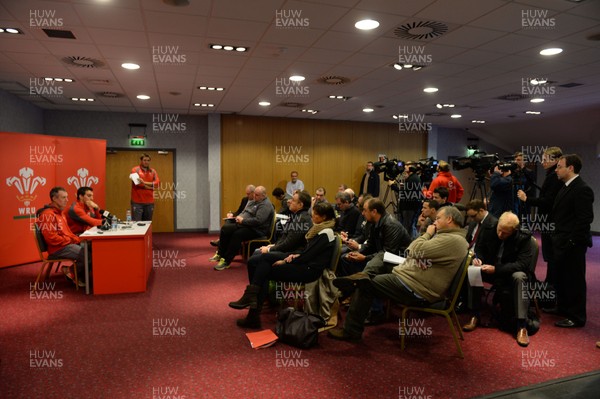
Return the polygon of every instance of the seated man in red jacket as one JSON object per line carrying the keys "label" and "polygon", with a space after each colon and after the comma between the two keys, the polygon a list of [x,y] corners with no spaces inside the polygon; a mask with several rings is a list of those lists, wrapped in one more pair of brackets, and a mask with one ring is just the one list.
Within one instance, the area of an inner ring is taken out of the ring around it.
{"label": "seated man in red jacket", "polygon": [[[62,212],[66,207],[68,203],[68,195],[66,190],[62,187],[53,187],[50,192],[51,203],[36,212],[37,219],[36,223],[42,234],[47,245],[49,258],[63,258],[72,259],[76,261],[78,276],[83,276],[84,270],[84,250],[79,237],[72,233]],[[74,276],[70,266],[63,266],[63,272],[70,280],[74,281]],[[83,279],[79,279],[79,286],[85,286]]]}
{"label": "seated man in red jacket", "polygon": [[84,186],[79,188],[77,191],[77,200],[68,208],[63,211],[66,220],[70,229],[74,234],[79,235],[93,226],[100,226],[102,223],[102,214],[107,211],[100,210],[98,205],[93,200],[93,188]]}

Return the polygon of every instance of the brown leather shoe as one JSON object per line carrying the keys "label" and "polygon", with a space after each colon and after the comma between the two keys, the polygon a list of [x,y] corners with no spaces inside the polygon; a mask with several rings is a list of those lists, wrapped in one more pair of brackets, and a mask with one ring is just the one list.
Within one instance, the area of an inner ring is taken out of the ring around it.
{"label": "brown leather shoe", "polygon": [[518,332],[516,338],[517,343],[521,346],[526,347],[529,345],[529,339],[528,334],[526,328],[520,328]]}
{"label": "brown leather shoe", "polygon": [[473,316],[468,324],[466,324],[462,327],[463,331],[468,332],[474,331],[477,327],[479,324],[479,320],[477,317]]}
{"label": "brown leather shoe", "polygon": [[352,342],[359,342],[361,341],[361,337],[356,337],[350,336],[346,334],[343,328],[335,328],[328,330],[328,336],[334,339]]}

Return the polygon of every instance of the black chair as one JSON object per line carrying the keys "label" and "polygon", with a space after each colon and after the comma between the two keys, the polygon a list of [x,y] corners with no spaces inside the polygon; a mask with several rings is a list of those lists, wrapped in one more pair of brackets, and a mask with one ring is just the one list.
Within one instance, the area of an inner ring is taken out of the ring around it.
{"label": "black chair", "polygon": [[[461,358],[465,358],[456,333],[457,330],[461,340],[464,340],[460,324],[457,316],[455,312],[455,305],[459,296],[467,271],[468,266],[471,262],[472,253],[469,252],[466,257],[462,262],[455,275],[448,290],[446,297],[442,300],[435,303],[426,304],[422,306],[407,306],[401,305],[404,307],[401,318],[401,325],[406,327],[407,313],[411,310],[441,315],[445,317],[452,333],[456,346]],[[405,334],[401,334],[401,350],[405,350]],[[456,328],[454,324],[456,322]]]}

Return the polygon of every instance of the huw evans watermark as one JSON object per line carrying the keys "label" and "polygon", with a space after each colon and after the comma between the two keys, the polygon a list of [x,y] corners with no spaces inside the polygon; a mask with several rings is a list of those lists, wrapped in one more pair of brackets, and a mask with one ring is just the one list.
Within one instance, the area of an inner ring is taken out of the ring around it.
{"label": "huw evans watermark", "polygon": [[539,9],[522,9],[521,12],[521,24],[523,29],[554,29],[556,26],[556,18],[547,16],[549,15],[549,10]]}
{"label": "huw evans watermark", "polygon": [[159,185],[155,186],[153,193],[153,197],[155,201],[163,201],[182,200],[187,198],[187,194],[186,190],[180,190],[179,183],[171,182],[160,182]]}
{"label": "huw evans watermark", "polygon": [[310,94],[310,90],[308,86],[302,84],[302,81],[295,81],[288,78],[276,78],[275,84],[276,96],[279,97],[308,97]]}
{"label": "huw evans watermark", "polygon": [[537,163],[541,164],[545,161],[550,162],[558,161],[559,159],[550,154],[545,154],[549,147],[550,146],[521,146],[521,152],[523,155],[523,161],[526,163]]}
{"label": "huw evans watermark", "polygon": [[521,357],[521,368],[536,368],[543,369],[552,368],[556,367],[557,360],[553,358],[548,356],[548,350],[523,350]]}
{"label": "huw evans watermark", "polygon": [[417,132],[428,131],[428,132],[432,130],[432,123],[425,122],[425,114],[403,114],[398,116],[398,124],[400,132]]}
{"label": "huw evans watermark", "polygon": [[285,301],[289,300],[300,301],[308,300],[309,293],[304,289],[304,284],[300,283],[292,282],[275,282],[275,299],[279,301]]}
{"label": "huw evans watermark", "polygon": [[555,232],[555,223],[549,221],[549,214],[539,214],[538,213],[531,215],[521,215],[521,228],[528,230],[532,232],[538,232],[547,234]]}
{"label": "huw evans watermark", "polygon": [[169,337],[185,337],[188,332],[186,327],[180,324],[180,320],[177,318],[153,318],[152,323],[152,336]]}
{"label": "huw evans watermark", "polygon": [[152,387],[152,399],[187,399],[186,395],[181,393],[179,386],[158,386],[156,387]]}
{"label": "huw evans watermark", "polygon": [[280,29],[284,28],[291,29],[295,29],[308,28],[310,24],[310,21],[308,17],[303,17],[303,10],[275,10],[275,26]]}
{"label": "huw evans watermark", "polygon": [[179,250],[153,250],[153,257],[152,262],[153,268],[158,269],[179,269],[187,267],[187,259],[179,257]]}
{"label": "huw evans watermark", "polygon": [[177,66],[185,64],[187,61],[187,55],[179,52],[181,47],[173,45],[160,45],[158,46],[152,46],[152,57],[153,63],[157,65],[170,66]]}
{"label": "huw evans watermark", "polygon": [[275,163],[309,163],[310,159],[309,154],[303,153],[302,146],[275,146]]}
{"label": "huw evans watermark", "polygon": [[405,386],[407,387],[399,386],[399,393],[398,399],[433,399],[432,395],[425,392],[425,386]]}
{"label": "huw evans watermark", "polygon": [[56,289],[56,282],[39,282],[37,283],[30,283],[30,288],[29,293],[30,299],[37,300],[58,300],[64,298],[63,291]]}
{"label": "huw evans watermark", "polygon": [[180,114],[174,114],[152,113],[152,131],[155,133],[182,133],[187,131],[186,122],[180,122],[179,120]]}
{"label": "huw evans watermark", "polygon": [[432,336],[433,331],[431,326],[425,326],[425,319],[421,318],[411,318],[404,320],[399,318],[399,336],[402,336],[414,338],[427,338]]}
{"label": "huw evans watermark", "polygon": [[418,66],[426,66],[432,64],[432,55],[426,52],[425,46],[419,45],[403,45],[398,47],[398,51],[399,55],[398,57],[399,63],[405,66],[407,65]]}
{"label": "huw evans watermark", "polygon": [[302,350],[276,350],[275,355],[275,364],[277,368],[305,368],[309,367],[309,359],[305,358],[302,358]]}
{"label": "huw evans watermark", "polygon": [[49,28],[62,27],[64,26],[64,22],[62,17],[57,17],[56,10],[48,9],[30,9],[29,14],[29,26],[32,28]]}
{"label": "huw evans watermark", "polygon": [[55,350],[29,350],[29,362],[30,368],[45,369],[57,369],[62,368],[64,363],[62,358],[57,358]]}
{"label": "huw evans watermark", "polygon": [[556,94],[556,87],[545,83],[538,83],[541,82],[546,82],[549,80],[546,78],[521,78],[521,94],[528,97],[533,98],[545,98],[553,96]]}
{"label": "huw evans watermark", "polygon": [[60,84],[53,80],[47,80],[43,78],[30,78],[29,90],[29,94],[33,96],[54,97],[62,97],[64,92],[64,87]]}

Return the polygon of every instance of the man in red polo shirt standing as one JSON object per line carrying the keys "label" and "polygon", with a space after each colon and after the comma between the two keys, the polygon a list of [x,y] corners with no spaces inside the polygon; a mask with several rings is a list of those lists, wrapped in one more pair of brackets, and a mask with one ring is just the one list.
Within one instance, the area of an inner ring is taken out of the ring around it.
{"label": "man in red polo shirt standing", "polygon": [[132,208],[132,217],[134,221],[151,221],[154,208],[154,189],[159,187],[159,178],[157,172],[150,165],[151,157],[147,154],[143,154],[140,158],[141,164],[132,168],[131,175],[136,174],[140,177],[136,181],[132,180],[131,202]]}

